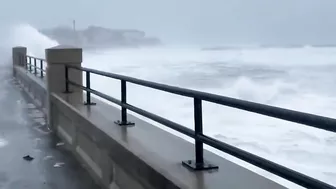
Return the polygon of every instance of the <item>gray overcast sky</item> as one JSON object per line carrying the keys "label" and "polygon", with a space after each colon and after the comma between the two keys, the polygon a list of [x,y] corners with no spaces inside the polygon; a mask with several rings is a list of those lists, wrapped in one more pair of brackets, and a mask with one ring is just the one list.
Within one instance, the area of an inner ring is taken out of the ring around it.
{"label": "gray overcast sky", "polygon": [[17,22],[26,22],[38,27],[49,27],[64,24],[71,24],[72,19],[76,19],[79,27],[85,27],[92,24],[114,28],[132,28],[144,30],[148,33],[170,40],[191,42],[192,41],[213,43],[217,42],[256,43],[290,42],[309,43],[336,43],[336,0],[51,0],[9,0],[0,7],[0,22],[6,23]]}

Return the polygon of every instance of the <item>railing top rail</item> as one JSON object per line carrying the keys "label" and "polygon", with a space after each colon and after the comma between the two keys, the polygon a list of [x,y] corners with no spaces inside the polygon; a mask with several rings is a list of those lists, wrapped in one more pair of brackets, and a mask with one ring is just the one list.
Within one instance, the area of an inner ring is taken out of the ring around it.
{"label": "railing top rail", "polygon": [[258,103],[237,99],[209,93],[188,89],[158,83],[139,79],[122,75],[101,71],[89,68],[70,66],[72,65],[67,65],[67,67],[83,71],[85,71],[99,75],[121,80],[151,88],[172,93],[175,94],[195,98],[214,103],[259,114],[292,122],[309,126],[333,132],[336,132],[336,119],[311,114],[292,110],[277,107]]}
{"label": "railing top rail", "polygon": [[164,125],[174,130],[193,138],[198,141],[213,147],[226,153],[264,169],[275,174],[291,181],[295,183],[300,183],[300,185],[310,188],[329,188],[335,189],[335,187],[329,185],[318,180],[305,175],[296,171],[290,169],[284,166],[273,162],[266,159],[240,149],[234,146],[227,144],[203,134],[200,134],[195,131],[177,123],[149,112],[142,109],[123,102],[105,94],[95,90],[83,86],[77,83],[73,82],[69,80],[68,82],[72,85],[84,90],[88,93],[92,93],[109,101],[119,105],[123,108],[125,108]]}
{"label": "railing top rail", "polygon": [[[309,188],[321,188],[336,189],[335,187],[323,182],[263,158],[240,149],[236,147],[207,136],[203,134],[202,117],[202,100],[256,113],[293,122],[307,125],[329,131],[336,132],[335,127],[336,123],[335,119],[305,113],[266,105],[227,97],[193,90],[176,87],[143,80],[130,77],[87,68],[65,65],[65,84],[66,92],[70,92],[69,88],[69,84],[86,91],[86,105],[95,105],[91,101],[91,93],[121,106],[121,121],[114,122],[122,127],[133,123],[127,121],[127,110],[130,110],[164,125],[172,129],[195,139],[195,161],[190,160],[182,161],[182,165],[195,170],[200,170],[217,169],[218,166],[205,162],[203,155],[203,144],[209,145],[228,154],[232,155],[238,158],[277,175],[301,186]],[[126,84],[127,82],[171,93],[194,98],[194,130],[188,129],[181,125],[127,103]],[[94,90],[90,87],[90,73],[121,80],[121,100],[118,100],[101,92]],[[68,73],[68,68],[71,68],[86,72],[86,86],[77,83],[69,80]]]}
{"label": "railing top rail", "polygon": [[46,62],[46,59],[36,57],[28,55],[26,55],[26,57],[31,58],[38,60],[41,60]]}
{"label": "railing top rail", "polygon": [[[36,65],[36,70],[37,70],[41,71],[46,72],[46,70],[38,67]],[[35,66],[32,65],[33,69]]]}

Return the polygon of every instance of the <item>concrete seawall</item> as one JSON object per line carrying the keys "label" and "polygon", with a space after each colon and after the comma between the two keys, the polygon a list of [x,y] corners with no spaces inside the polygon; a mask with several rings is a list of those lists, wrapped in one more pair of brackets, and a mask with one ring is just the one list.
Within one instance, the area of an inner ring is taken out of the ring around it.
{"label": "concrete seawall", "polygon": [[22,67],[18,66],[15,67],[16,74],[15,76],[20,83],[22,85],[23,85],[25,90],[30,96],[34,101],[35,105],[39,107],[46,116],[47,114],[47,91],[46,87],[45,80],[38,78]]}
{"label": "concrete seawall", "polygon": [[[220,189],[224,188],[275,189],[285,188],[280,185],[208,151],[203,152],[205,159],[219,166],[219,171],[191,171],[182,166],[181,161],[194,158],[194,145],[151,124],[128,114],[128,120],[136,124],[132,127],[121,127],[113,122],[120,119],[120,110],[103,102],[96,98],[91,99],[97,104],[92,106],[84,105],[81,91],[75,91],[71,93],[62,93],[62,88],[52,91],[48,91],[53,83],[44,81],[27,71],[20,65],[14,64],[13,68],[16,78],[24,87],[29,94],[50,118],[50,126],[56,134],[64,140],[76,158],[83,163],[93,178],[104,188],[159,189],[163,188],[170,189],[176,188],[191,189]],[[52,69],[46,73],[50,75]],[[53,65],[47,68],[53,69]],[[58,71],[63,70],[57,67]]]}

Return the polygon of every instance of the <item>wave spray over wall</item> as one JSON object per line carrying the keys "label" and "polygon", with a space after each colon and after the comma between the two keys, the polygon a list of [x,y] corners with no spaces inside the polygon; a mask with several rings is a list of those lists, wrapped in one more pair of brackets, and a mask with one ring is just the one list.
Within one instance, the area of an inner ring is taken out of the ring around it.
{"label": "wave spray over wall", "polygon": [[8,44],[12,46],[21,46],[28,47],[28,54],[34,56],[40,57],[44,57],[45,55],[45,49],[48,48],[58,45],[57,41],[52,40],[47,37],[43,35],[35,28],[28,24],[20,24],[16,25],[12,25],[7,28],[9,34],[8,37]]}

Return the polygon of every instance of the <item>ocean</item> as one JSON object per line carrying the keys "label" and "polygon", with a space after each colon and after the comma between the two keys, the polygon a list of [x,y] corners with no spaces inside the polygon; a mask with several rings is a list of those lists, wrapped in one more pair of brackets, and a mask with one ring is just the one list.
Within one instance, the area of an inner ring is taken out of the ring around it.
{"label": "ocean", "polygon": [[[292,48],[276,48],[248,47],[220,50],[205,50],[200,46],[169,46],[154,48],[84,51],[83,66],[171,85],[203,91],[250,101],[326,116],[336,118],[336,110],[336,47],[319,48],[307,46]],[[328,183],[336,186],[336,134],[284,121],[209,103],[204,103],[203,114],[205,134],[283,165]],[[128,102],[146,110],[172,120],[193,129],[193,99],[179,96],[131,84],[128,84]],[[36,29],[29,25],[23,24],[11,28],[10,36],[6,44],[9,49],[13,46],[19,45],[28,47],[28,53],[33,56],[44,57],[44,49],[57,45],[56,42],[38,33]],[[120,99],[120,82],[116,80],[99,76],[92,76],[92,88]],[[213,152],[291,188],[301,188],[273,175],[209,147],[205,147]],[[161,125],[151,122],[156,125],[192,143],[192,140]]]}

